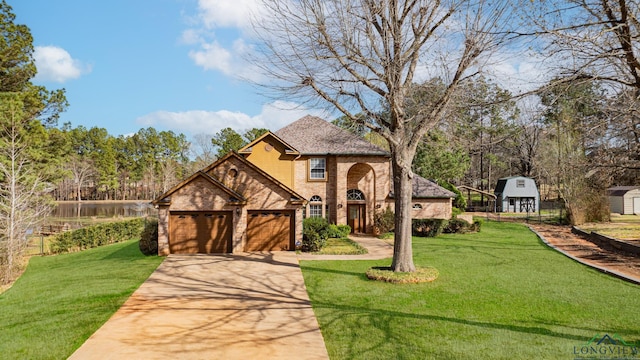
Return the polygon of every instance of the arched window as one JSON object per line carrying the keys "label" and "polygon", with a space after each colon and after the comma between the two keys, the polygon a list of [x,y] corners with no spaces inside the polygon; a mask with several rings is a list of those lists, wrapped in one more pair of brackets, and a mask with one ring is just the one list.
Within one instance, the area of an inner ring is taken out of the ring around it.
{"label": "arched window", "polygon": [[418,210],[418,209],[422,209],[422,205],[417,203],[415,204],[413,204],[413,209]]}
{"label": "arched window", "polygon": [[364,193],[361,191],[357,189],[349,189],[351,190],[347,190],[347,200],[350,201],[364,201],[365,199]]}
{"label": "arched window", "polygon": [[310,198],[309,205],[309,217],[322,217],[322,199],[319,195],[315,195]]}

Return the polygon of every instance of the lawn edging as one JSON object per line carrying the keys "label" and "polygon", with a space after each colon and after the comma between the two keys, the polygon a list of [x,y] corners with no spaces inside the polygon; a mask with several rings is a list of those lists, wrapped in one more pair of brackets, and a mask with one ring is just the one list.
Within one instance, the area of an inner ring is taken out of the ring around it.
{"label": "lawn edging", "polygon": [[615,277],[625,281],[640,285],[640,279],[635,278],[622,273],[589,263],[579,258],[574,256],[550,243],[550,242],[534,229],[532,227],[528,226],[529,229],[538,236],[539,239],[547,246],[567,257],[583,265],[585,265],[601,272]]}
{"label": "lawn edging", "polygon": [[604,235],[594,231],[587,231],[579,228],[575,226],[572,226],[572,233],[576,234],[597,245],[600,247],[616,252],[629,253],[639,257],[640,253],[640,246],[633,244],[627,242],[610,236]]}

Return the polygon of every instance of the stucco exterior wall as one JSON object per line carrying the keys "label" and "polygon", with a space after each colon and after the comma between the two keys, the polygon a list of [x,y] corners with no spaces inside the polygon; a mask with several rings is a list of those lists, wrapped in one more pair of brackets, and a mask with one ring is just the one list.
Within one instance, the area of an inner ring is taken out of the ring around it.
{"label": "stucco exterior wall", "polygon": [[266,136],[251,147],[251,153],[247,154],[245,158],[288,187],[293,189],[294,177],[294,167],[293,162],[295,156],[287,154],[284,145],[270,136]]}

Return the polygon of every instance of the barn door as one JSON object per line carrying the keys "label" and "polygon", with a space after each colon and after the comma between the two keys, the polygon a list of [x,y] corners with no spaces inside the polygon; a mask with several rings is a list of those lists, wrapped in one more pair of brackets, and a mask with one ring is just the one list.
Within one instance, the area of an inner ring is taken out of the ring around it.
{"label": "barn door", "polygon": [[637,215],[640,215],[640,197],[634,197],[633,200],[633,213]]}

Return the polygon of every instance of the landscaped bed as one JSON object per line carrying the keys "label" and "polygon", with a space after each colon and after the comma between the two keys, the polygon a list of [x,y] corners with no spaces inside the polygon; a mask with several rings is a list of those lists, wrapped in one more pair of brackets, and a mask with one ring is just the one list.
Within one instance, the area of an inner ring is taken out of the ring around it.
{"label": "landscaped bed", "polygon": [[391,284],[368,280],[364,272],[374,266],[388,266],[391,260],[369,261],[301,261],[305,282],[331,358],[344,359],[509,359],[517,358],[560,359],[584,357],[580,352],[593,337],[616,334],[628,344],[640,344],[640,315],[637,304],[640,297],[640,287],[598,272],[575,262],[546,247],[533,233],[521,224],[486,222],[480,234],[448,234],[433,238],[414,238],[415,264],[422,267],[434,266],[440,273],[434,282],[418,284]]}
{"label": "landscaped bed", "polygon": [[4,359],[65,359],[108,319],[155,269],[165,259],[155,256],[146,257],[140,253],[137,241],[128,241],[79,252],[55,256],[32,258],[26,271],[10,289],[0,295],[0,357]]}

